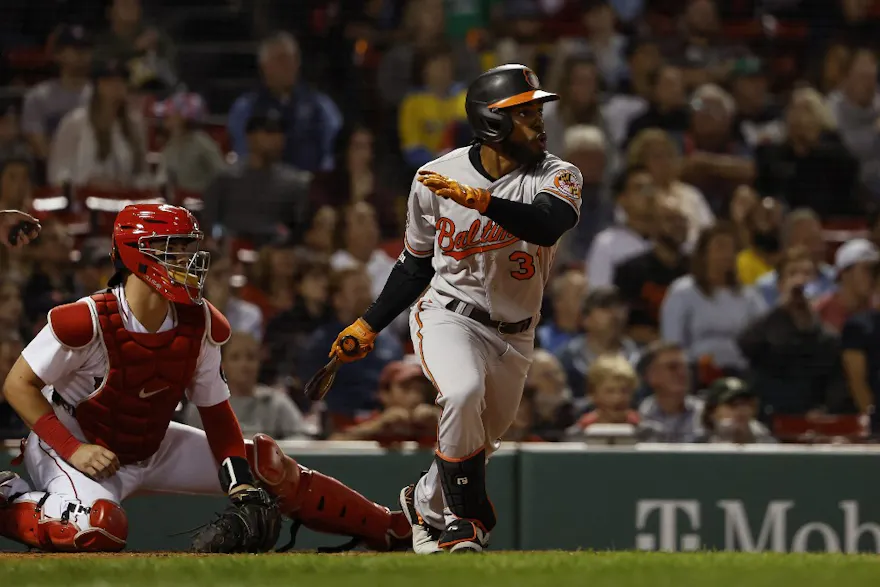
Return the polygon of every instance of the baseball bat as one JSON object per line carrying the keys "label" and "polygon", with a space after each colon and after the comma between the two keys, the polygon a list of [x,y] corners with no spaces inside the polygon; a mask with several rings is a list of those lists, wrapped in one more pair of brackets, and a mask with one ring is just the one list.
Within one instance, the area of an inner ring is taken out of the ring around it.
{"label": "baseball bat", "polygon": [[[329,391],[334,381],[339,368],[343,364],[335,354],[327,364],[311,377],[304,387],[304,393],[309,400],[313,401],[319,401],[323,399]],[[342,353],[348,356],[354,356],[359,352],[360,348],[359,341],[354,337],[349,335],[342,338],[339,345]]]}

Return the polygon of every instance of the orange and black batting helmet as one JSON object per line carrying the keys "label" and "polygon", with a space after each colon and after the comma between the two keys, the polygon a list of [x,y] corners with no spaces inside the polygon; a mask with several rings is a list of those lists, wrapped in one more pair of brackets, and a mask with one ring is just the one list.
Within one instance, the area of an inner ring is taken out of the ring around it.
{"label": "orange and black batting helmet", "polygon": [[469,123],[476,138],[481,141],[490,142],[501,142],[509,136],[513,129],[513,121],[505,109],[531,102],[546,102],[560,99],[556,94],[542,90],[537,76],[529,67],[516,64],[507,64],[486,71],[470,84],[466,98],[466,110]]}

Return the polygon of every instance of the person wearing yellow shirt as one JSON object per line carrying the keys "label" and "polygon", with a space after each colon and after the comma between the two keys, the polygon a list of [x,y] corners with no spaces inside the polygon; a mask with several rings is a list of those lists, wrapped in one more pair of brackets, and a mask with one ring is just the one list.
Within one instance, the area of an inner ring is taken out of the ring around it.
{"label": "person wearing yellow shirt", "polygon": [[737,273],[741,284],[751,286],[762,276],[773,271],[781,248],[781,227],[783,219],[783,210],[781,205],[777,200],[770,198],[764,198],[751,209],[747,218],[750,236],[750,242],[748,247],[740,252],[737,257]]}
{"label": "person wearing yellow shirt", "polygon": [[413,168],[417,168],[439,156],[448,145],[449,127],[466,121],[465,102],[466,91],[463,85],[455,82],[453,75],[453,61],[451,52],[443,48],[433,50],[417,60],[421,74],[422,87],[411,91],[402,102],[399,115],[399,129],[401,149],[406,162]]}

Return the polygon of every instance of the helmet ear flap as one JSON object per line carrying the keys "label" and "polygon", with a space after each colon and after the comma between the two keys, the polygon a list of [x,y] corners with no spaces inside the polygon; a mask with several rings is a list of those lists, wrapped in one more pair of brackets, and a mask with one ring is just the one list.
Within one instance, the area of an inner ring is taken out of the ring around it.
{"label": "helmet ear flap", "polygon": [[472,103],[468,109],[468,118],[476,137],[482,140],[490,142],[500,142],[506,139],[510,135],[513,130],[513,121],[507,113],[494,109],[489,108],[488,105],[481,103]]}

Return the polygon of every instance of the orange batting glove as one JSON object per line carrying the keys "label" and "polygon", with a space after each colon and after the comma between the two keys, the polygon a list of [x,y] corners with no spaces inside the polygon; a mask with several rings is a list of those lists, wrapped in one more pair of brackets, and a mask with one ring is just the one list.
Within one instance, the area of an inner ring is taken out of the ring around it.
{"label": "orange batting glove", "polygon": [[475,188],[461,184],[456,181],[432,171],[422,170],[419,174],[418,181],[428,188],[438,196],[451,199],[461,205],[479,211],[482,215],[487,209],[491,196],[488,190],[480,188]]}
{"label": "orange batting glove", "polygon": [[[332,346],[328,357],[336,356],[338,360],[344,363],[349,363],[363,358],[373,349],[375,339],[377,334],[362,318],[358,318],[355,322],[340,332]],[[347,337],[351,337],[357,341],[357,345],[352,345],[349,340],[342,344],[342,340]]]}

